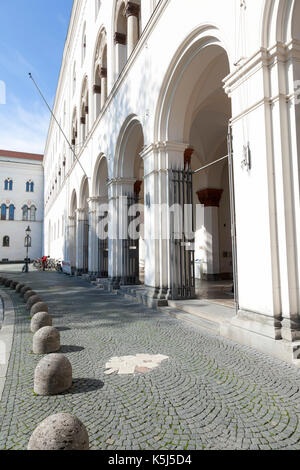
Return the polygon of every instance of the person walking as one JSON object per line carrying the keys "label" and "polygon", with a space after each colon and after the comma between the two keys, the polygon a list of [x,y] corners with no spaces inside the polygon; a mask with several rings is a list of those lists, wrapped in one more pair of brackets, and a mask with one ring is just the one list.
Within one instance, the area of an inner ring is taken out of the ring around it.
{"label": "person walking", "polygon": [[44,272],[47,266],[47,261],[49,257],[47,256],[43,256],[42,259],[42,264],[43,270]]}

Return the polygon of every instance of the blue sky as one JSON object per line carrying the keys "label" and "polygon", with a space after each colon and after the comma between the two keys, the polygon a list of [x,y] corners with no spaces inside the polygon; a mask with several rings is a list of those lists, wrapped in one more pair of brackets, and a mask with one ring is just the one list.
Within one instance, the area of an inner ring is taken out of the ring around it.
{"label": "blue sky", "polygon": [[[52,107],[55,95],[57,83],[73,0],[0,0],[0,148],[4,149],[38,153],[43,153],[50,117],[49,112],[41,100],[27,74],[31,72]],[[6,90],[5,102],[3,105],[3,82]]]}

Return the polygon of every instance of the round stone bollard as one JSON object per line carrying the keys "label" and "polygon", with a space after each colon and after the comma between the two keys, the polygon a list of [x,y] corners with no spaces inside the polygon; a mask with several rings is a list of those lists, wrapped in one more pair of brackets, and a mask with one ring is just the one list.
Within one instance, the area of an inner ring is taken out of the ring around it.
{"label": "round stone bollard", "polygon": [[72,451],[89,450],[89,439],[87,431],[82,422],[76,417],[66,413],[59,413],[59,414],[51,416],[44,420],[34,431],[29,441],[28,450],[32,451],[36,450],[47,451],[63,450]]}
{"label": "round stone bollard", "polygon": [[36,313],[41,312],[47,312],[48,314],[48,307],[46,303],[42,302],[38,302],[31,307],[30,316],[33,317]]}
{"label": "round stone bollard", "polygon": [[52,319],[50,315],[46,312],[38,312],[32,317],[31,324],[31,329],[32,333],[36,333],[38,331],[42,328],[48,326],[52,327]]}
{"label": "round stone bollard", "polygon": [[10,288],[13,290],[15,290],[18,283],[19,282],[13,281],[11,284]]}
{"label": "round stone bollard", "polygon": [[30,291],[28,290],[32,290],[31,287],[25,285],[25,286],[21,288],[20,292],[21,296],[24,296],[25,292]]}
{"label": "round stone bollard", "polygon": [[19,293],[20,293],[21,289],[26,286],[24,285],[26,284],[20,283],[18,283],[16,287],[16,292]]}
{"label": "round stone bollard", "polygon": [[8,279],[5,281],[5,287],[10,287],[10,285],[12,281]]}
{"label": "round stone bollard", "polygon": [[29,299],[27,300],[27,304],[26,305],[28,310],[31,310],[32,306],[37,303],[40,302],[42,302],[42,299],[37,295],[36,295],[29,297]]}
{"label": "round stone bollard", "polygon": [[26,292],[25,291],[24,297],[24,301],[26,301],[27,302],[30,297],[34,295],[38,295],[37,294],[35,291],[31,290]]}
{"label": "round stone bollard", "polygon": [[5,285],[5,283],[7,279],[4,277],[3,276],[0,280],[0,285]]}
{"label": "round stone bollard", "polygon": [[71,388],[72,384],[72,367],[70,362],[63,354],[51,354],[46,356],[40,361],[36,367],[34,375],[34,391],[37,395],[44,396],[58,395],[59,394],[65,392]]}
{"label": "round stone bollard", "polygon": [[53,353],[57,352],[60,348],[60,335],[58,331],[53,327],[47,326],[40,329],[34,334],[33,339],[33,354],[46,354]]}

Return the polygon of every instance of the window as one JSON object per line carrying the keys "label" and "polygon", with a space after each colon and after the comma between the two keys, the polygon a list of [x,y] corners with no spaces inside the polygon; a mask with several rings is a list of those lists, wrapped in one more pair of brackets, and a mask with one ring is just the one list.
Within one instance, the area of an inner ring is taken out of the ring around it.
{"label": "window", "polygon": [[9,247],[10,245],[10,240],[9,236],[4,236],[3,239],[3,247]]}
{"label": "window", "polygon": [[28,221],[28,206],[26,205],[24,205],[22,209],[22,220],[24,221]]}
{"label": "window", "polygon": [[6,220],[6,215],[7,209],[6,204],[2,204],[1,207],[1,220]]}
{"label": "window", "polygon": [[7,190],[12,191],[13,187],[13,181],[9,178],[5,180],[4,185],[4,190]]}
{"label": "window", "polygon": [[37,210],[35,206],[33,204],[30,208],[30,221],[36,221],[36,210]]}
{"label": "window", "polygon": [[9,220],[12,221],[14,220],[14,216],[15,208],[13,204],[12,203],[9,207]]}
{"label": "window", "polygon": [[32,181],[28,181],[26,184],[26,192],[34,192],[34,183]]}

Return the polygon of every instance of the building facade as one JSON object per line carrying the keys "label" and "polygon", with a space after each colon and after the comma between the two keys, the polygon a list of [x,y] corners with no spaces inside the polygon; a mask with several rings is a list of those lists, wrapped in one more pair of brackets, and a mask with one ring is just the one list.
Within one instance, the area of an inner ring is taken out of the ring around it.
{"label": "building facade", "polygon": [[[112,286],[131,284],[143,286],[146,297],[151,301],[185,300],[196,297],[196,281],[209,283],[219,279],[234,279],[236,316],[220,332],[225,336],[290,361],[300,360],[299,235],[299,158],[300,2],[296,0],[159,0],[75,0],[73,7],[54,107],[54,113],[64,132],[66,139],[55,122],[51,121],[45,152],[45,248],[49,255],[69,261],[76,272],[106,277]],[[138,237],[124,235],[123,229],[140,211],[125,212],[133,203],[142,205],[143,220]],[[180,238],[183,227],[176,225],[177,214],[167,209],[174,206],[194,223],[190,231],[196,235]],[[99,225],[107,220],[108,239],[99,238]]]}
{"label": "building facade", "polygon": [[42,256],[43,230],[44,206],[44,185],[43,162],[43,155],[16,152],[0,150],[0,204],[1,208],[0,229],[0,262],[22,262],[26,256],[26,249],[24,246],[26,228],[30,225],[32,245],[29,249],[29,257],[32,259]]}

